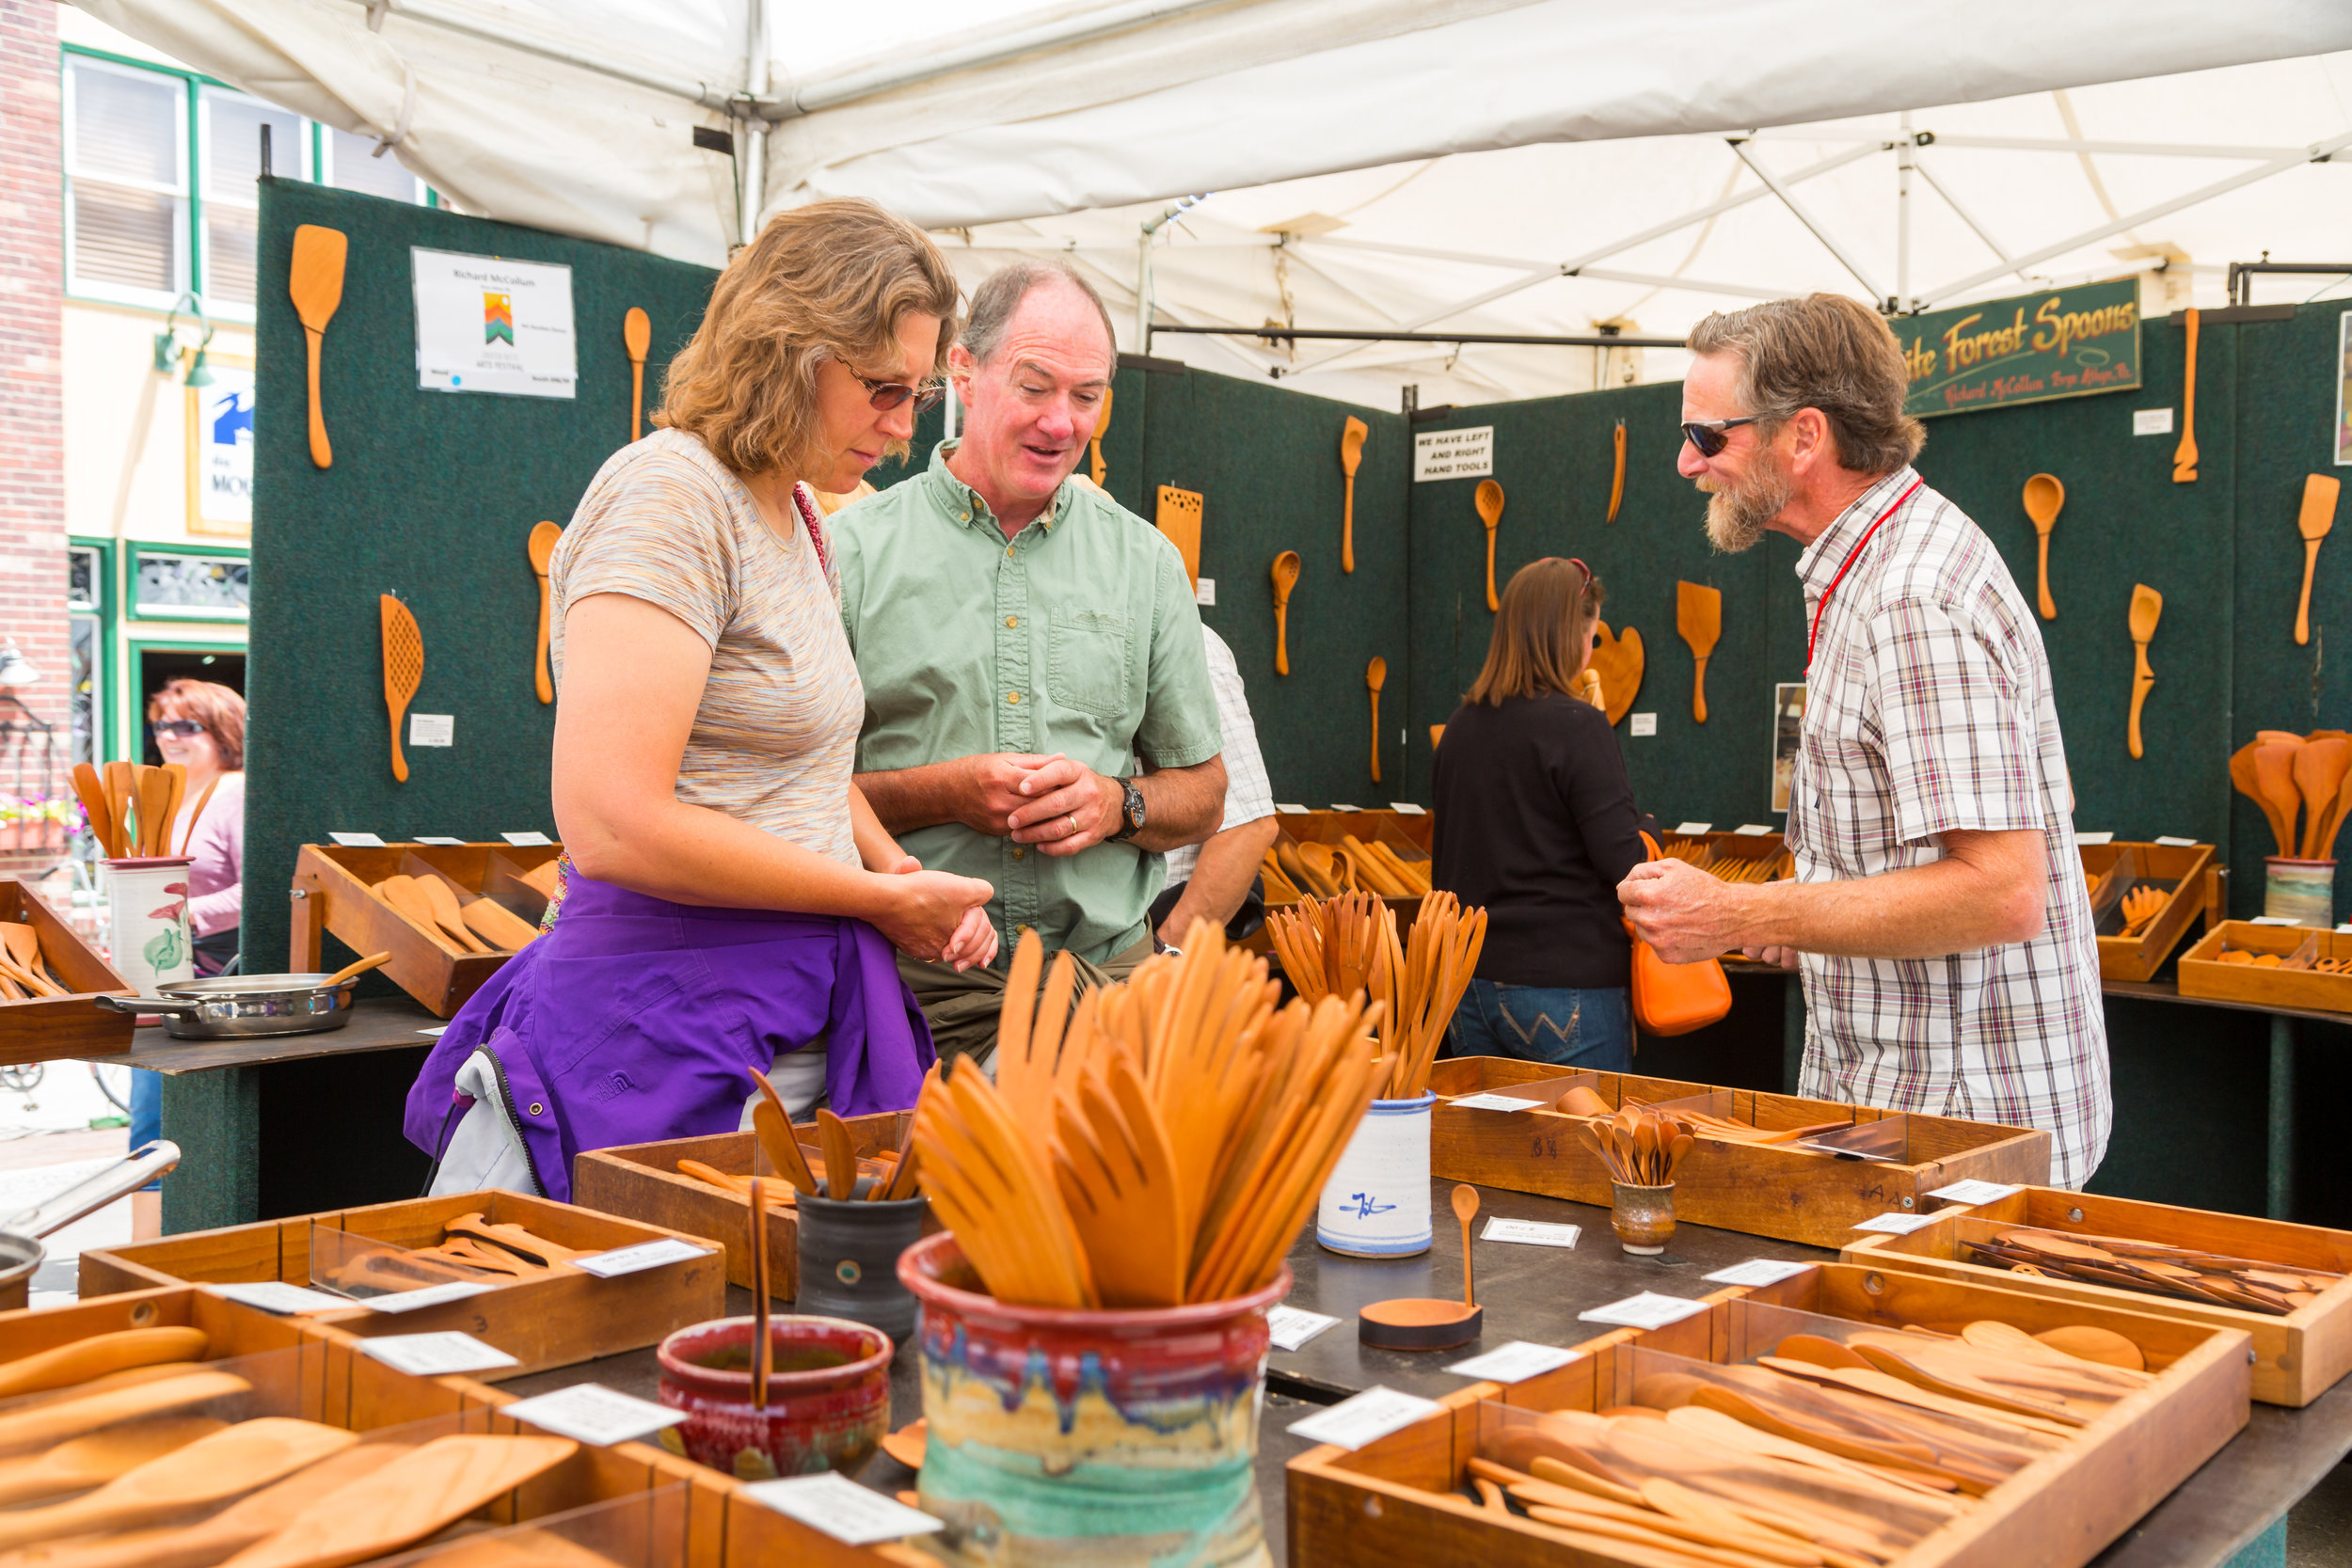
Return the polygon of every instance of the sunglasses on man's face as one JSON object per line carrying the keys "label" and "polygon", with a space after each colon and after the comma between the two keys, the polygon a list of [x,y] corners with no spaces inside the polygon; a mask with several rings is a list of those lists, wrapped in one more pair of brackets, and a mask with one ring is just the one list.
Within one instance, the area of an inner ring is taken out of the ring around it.
{"label": "sunglasses on man's face", "polygon": [[889,412],[913,400],[914,412],[919,415],[937,405],[945,397],[945,388],[935,385],[920,388],[900,383],[872,380],[851,372],[867,391],[871,407],[878,412]]}
{"label": "sunglasses on man's face", "polygon": [[185,738],[203,733],[205,727],[201,722],[188,719],[174,719],[153,721],[150,726],[151,733],[158,736],[176,736]]}
{"label": "sunglasses on man's face", "polygon": [[1761,417],[1753,416],[1713,420],[1683,422],[1680,427],[1685,438],[1702,457],[1710,458],[1720,454],[1728,445],[1728,432],[1740,426],[1759,422]]}

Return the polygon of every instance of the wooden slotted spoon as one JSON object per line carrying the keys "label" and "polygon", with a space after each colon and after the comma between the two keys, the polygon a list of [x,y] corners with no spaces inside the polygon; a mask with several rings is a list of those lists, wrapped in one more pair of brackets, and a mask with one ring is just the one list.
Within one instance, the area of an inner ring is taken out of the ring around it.
{"label": "wooden slotted spoon", "polygon": [[1356,476],[1360,463],[1362,447],[1369,435],[1369,425],[1358,419],[1350,417],[1345,420],[1340,449],[1341,463],[1344,477],[1343,524],[1342,564],[1344,573],[1352,574],[1354,570],[1353,543],[1353,495]]}
{"label": "wooden slotted spoon", "polygon": [[324,420],[321,391],[321,364],[324,332],[339,308],[343,287],[348,242],[342,231],[309,224],[298,226],[294,234],[288,288],[305,330],[308,360],[309,451],[317,468],[330,468],[333,457]]}
{"label": "wooden slotted spoon", "polygon": [[1366,675],[1371,703],[1372,730],[1371,780],[1375,783],[1381,782],[1380,751],[1379,697],[1385,682],[1387,668],[1385,658],[1375,656],[1369,662]]}
{"label": "wooden slotted spoon", "polygon": [[2063,484],[2050,474],[2034,474],[2026,483],[2023,495],[2024,506],[2038,534],[2038,611],[2042,620],[2055,620],[2056,610],[2049,585],[2048,565],[2051,532],[2065,500]]}
{"label": "wooden slotted spoon", "polygon": [[624,316],[624,338],[632,370],[631,423],[631,442],[642,438],[644,367],[650,345],[650,325],[648,314],[642,308],[630,307]]}
{"label": "wooden slotted spoon", "polygon": [[421,632],[413,613],[401,600],[389,594],[380,595],[385,696],[389,716],[392,769],[395,780],[405,783],[410,776],[401,744],[401,727],[405,711],[421,684],[423,661]]}
{"label": "wooden slotted spoon", "polygon": [[549,574],[552,556],[562,538],[562,528],[550,521],[535,523],[527,539],[528,558],[536,580],[539,609],[536,648],[535,680],[538,701],[549,705],[554,700],[549,663],[550,631],[550,594]]}
{"label": "wooden slotted spoon", "polygon": [[1492,479],[1481,481],[1474,493],[1474,505],[1484,526],[1486,536],[1486,592],[1487,608],[1492,612],[1499,612],[1500,605],[1495,580],[1495,554],[1497,531],[1505,502],[1503,488]]}
{"label": "wooden slotted spoon", "polygon": [[1276,670],[1278,674],[1286,675],[1290,673],[1286,640],[1287,605],[1293,589],[1301,572],[1301,559],[1296,551],[1285,550],[1275,558],[1270,569],[1277,623]]}
{"label": "wooden slotted spoon", "polygon": [[2162,594],[2143,584],[2135,584],[2129,608],[2129,628],[2135,650],[2135,668],[2127,730],[2128,752],[2135,760],[2142,757],[2141,713],[2145,699],[2155,680],[2148,659],[2148,644],[2155,633],[2163,607]]}

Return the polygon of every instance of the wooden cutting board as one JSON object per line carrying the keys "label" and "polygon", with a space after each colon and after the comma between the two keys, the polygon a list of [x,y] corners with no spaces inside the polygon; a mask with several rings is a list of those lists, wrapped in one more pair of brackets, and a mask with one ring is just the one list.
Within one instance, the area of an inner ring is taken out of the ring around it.
{"label": "wooden cutting board", "polygon": [[1184,560],[1188,579],[1198,592],[1200,540],[1204,499],[1200,494],[1162,484],[1157,491],[1156,526],[1178,548]]}
{"label": "wooden cutting board", "polygon": [[1645,657],[1642,637],[1638,629],[1628,626],[1623,632],[1613,636],[1606,622],[1599,624],[1590,663],[1600,676],[1607,716],[1613,725],[1622,721],[1637,698],[1645,672]]}

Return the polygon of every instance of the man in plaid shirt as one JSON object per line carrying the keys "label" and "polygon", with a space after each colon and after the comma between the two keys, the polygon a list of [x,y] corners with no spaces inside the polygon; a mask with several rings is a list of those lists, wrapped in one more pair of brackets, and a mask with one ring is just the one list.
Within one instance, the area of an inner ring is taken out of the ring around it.
{"label": "man in plaid shirt", "polygon": [[1774,531],[1798,540],[1809,634],[1808,694],[1787,823],[1795,880],[1761,886],[1729,885],[1678,860],[1638,865],[1618,891],[1638,935],[1674,963],[1735,950],[1802,972],[1808,1012],[1801,1094],[1899,1110],[2041,1128],[2053,1133],[2053,1180],[2079,1188],[2103,1159],[2113,1115],[2093,921],[2071,823],[2071,794],[2046,657],[2032,613],[1987,536],[1910,467],[1925,433],[1902,413],[1907,371],[1884,322],[1858,302],[1819,293],[1708,318],[1692,335],[1679,471],[1710,496],[1707,530],[1719,549],[1741,551]]}

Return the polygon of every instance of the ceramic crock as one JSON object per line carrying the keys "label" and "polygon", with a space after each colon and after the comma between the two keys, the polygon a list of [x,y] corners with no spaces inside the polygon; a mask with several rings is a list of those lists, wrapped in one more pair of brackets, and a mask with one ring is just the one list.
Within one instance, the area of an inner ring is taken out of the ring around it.
{"label": "ceramic crock", "polygon": [[688,1419],[659,1433],[671,1451],[748,1481],[835,1470],[852,1476],[873,1456],[888,1428],[890,1409],[888,1374],[894,1348],[886,1335],[866,1325],[826,1317],[786,1315],[770,1319],[773,1357],[765,1409],[753,1408],[750,1355],[755,1340],[755,1319],[746,1316],[707,1322],[671,1333],[658,1347],[660,1403],[688,1413]]}
{"label": "ceramic crock", "polygon": [[2286,920],[2303,927],[2329,928],[2335,924],[2333,888],[2335,862],[2265,857],[2265,917]]}
{"label": "ceramic crock", "polygon": [[1373,1101],[1322,1193],[1316,1218],[1316,1242],[1326,1249],[1345,1255],[1373,1258],[1408,1257],[1428,1250],[1433,1242],[1430,1175],[1430,1146],[1435,1093],[1410,1099]]}
{"label": "ceramic crock", "polygon": [[151,995],[159,985],[194,977],[192,939],[188,912],[187,873],[192,860],[183,857],[109,859],[103,863],[106,870],[109,941],[114,969],[136,993]]}
{"label": "ceramic crock", "polygon": [[795,1304],[800,1311],[848,1320],[876,1327],[901,1344],[914,1331],[917,1314],[916,1300],[898,1276],[897,1263],[901,1253],[919,1239],[928,1203],[927,1197],[892,1201],[840,1201],[802,1194],[796,1199],[799,1294]]}
{"label": "ceramic crock", "polygon": [[1661,1255],[1677,1227],[1674,1205],[1674,1183],[1649,1187],[1613,1181],[1613,1206],[1610,1219],[1626,1253],[1645,1256]]}

